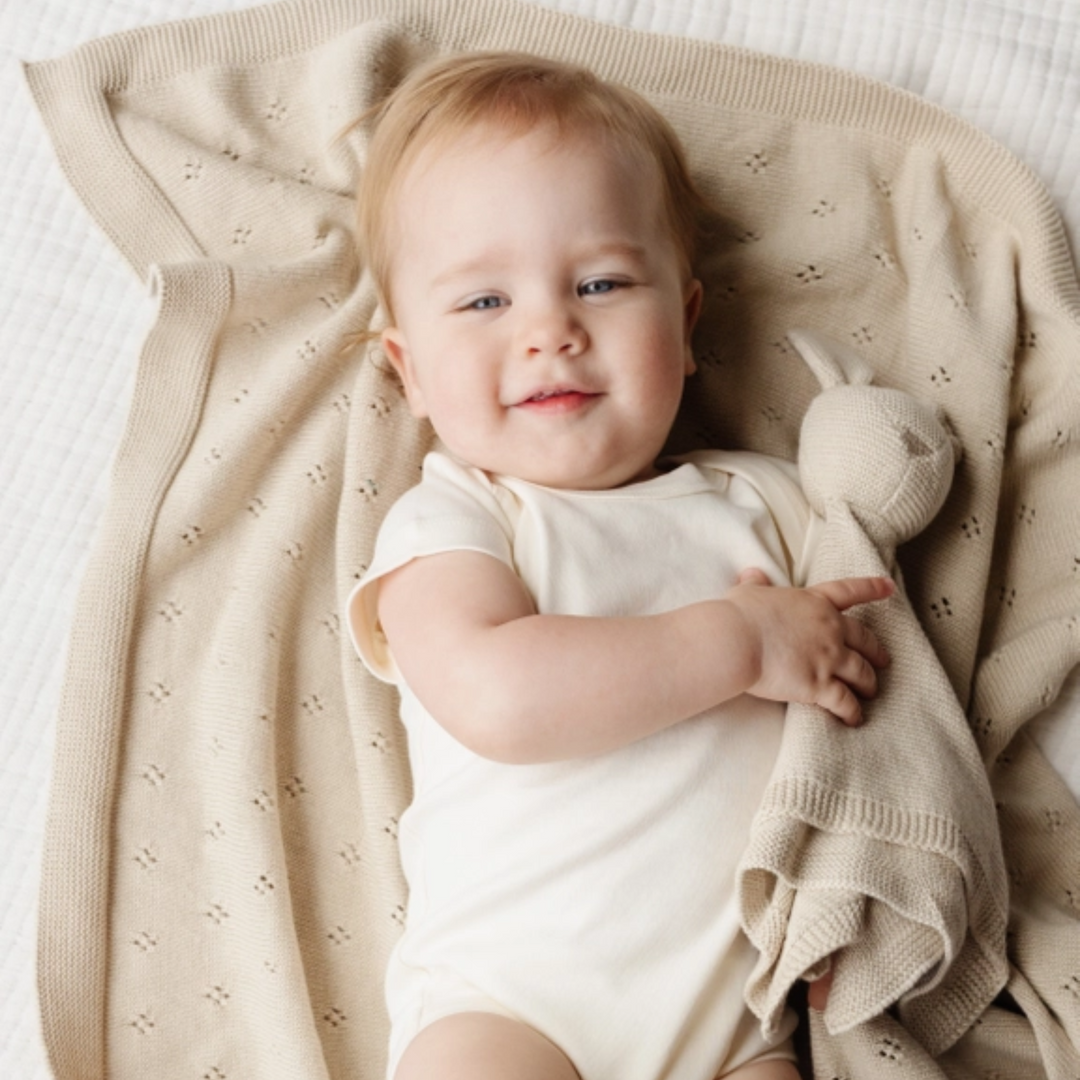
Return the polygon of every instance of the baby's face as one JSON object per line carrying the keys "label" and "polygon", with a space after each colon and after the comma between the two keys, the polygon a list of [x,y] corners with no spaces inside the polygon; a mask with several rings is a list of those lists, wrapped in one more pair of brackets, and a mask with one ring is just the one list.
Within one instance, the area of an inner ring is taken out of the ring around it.
{"label": "baby's face", "polygon": [[689,338],[700,302],[700,283],[687,279],[663,211],[658,169],[599,139],[558,137],[547,127],[513,138],[485,128],[448,148],[422,154],[405,178],[397,198],[391,285],[397,324],[383,334],[384,349],[401,375],[412,412],[428,418],[451,453],[482,469],[560,488],[605,489],[650,475],[674,420],[686,376],[694,370]]}

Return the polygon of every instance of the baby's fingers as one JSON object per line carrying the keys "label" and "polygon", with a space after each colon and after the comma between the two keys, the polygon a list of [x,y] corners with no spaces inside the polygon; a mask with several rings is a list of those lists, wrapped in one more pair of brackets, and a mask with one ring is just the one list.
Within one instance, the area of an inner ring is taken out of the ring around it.
{"label": "baby's fingers", "polygon": [[830,601],[838,610],[843,611],[857,605],[887,599],[895,592],[896,585],[889,577],[853,577],[824,582],[810,587],[809,591],[817,593]]}
{"label": "baby's fingers", "polygon": [[872,699],[878,692],[877,668],[886,667],[889,661],[887,654],[871,630],[854,618],[844,616],[846,652],[834,671],[834,677],[824,688],[817,702],[849,727],[861,724],[863,718],[860,700]]}
{"label": "baby's fingers", "polygon": [[876,695],[878,686],[877,674],[875,668],[859,653],[850,651],[835,672],[835,677],[841,680],[845,685],[862,699],[870,699]]}
{"label": "baby's fingers", "polygon": [[889,657],[887,652],[871,629],[855,617],[844,617],[844,641],[846,646],[863,657],[876,668],[883,668],[889,665]]}
{"label": "baby's fingers", "polygon": [[833,679],[823,689],[814,703],[832,714],[847,726],[856,727],[862,723],[862,709],[858,699],[848,685],[839,679]]}

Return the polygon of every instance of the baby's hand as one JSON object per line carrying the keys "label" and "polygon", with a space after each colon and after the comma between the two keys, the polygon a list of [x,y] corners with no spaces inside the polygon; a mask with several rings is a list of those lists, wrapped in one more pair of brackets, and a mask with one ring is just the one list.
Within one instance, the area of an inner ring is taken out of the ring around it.
{"label": "baby's hand", "polygon": [[846,724],[854,726],[863,720],[859,697],[871,699],[877,691],[877,671],[889,663],[888,655],[873,633],[862,622],[844,614],[847,609],[860,604],[886,599],[895,592],[895,583],[884,577],[846,578],[804,588],[772,587],[760,569],[743,572],[737,585],[724,597],[742,613],[756,660],[757,678],[747,691],[763,699],[820,705]]}

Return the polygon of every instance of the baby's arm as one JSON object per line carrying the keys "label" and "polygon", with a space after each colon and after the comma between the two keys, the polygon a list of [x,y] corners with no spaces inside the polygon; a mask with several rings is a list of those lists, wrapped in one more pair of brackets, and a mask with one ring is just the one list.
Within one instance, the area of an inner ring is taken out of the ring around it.
{"label": "baby's arm", "polygon": [[421,702],[455,738],[482,756],[509,763],[531,763],[594,755],[624,746],[744,692],[775,700],[817,702],[849,724],[860,720],[856,693],[869,698],[876,690],[876,668],[887,662],[879,643],[861,623],[841,613],[848,607],[889,596],[893,585],[882,578],[847,579],[804,589],[766,587],[753,581],[738,584],[722,599],[692,604],[663,614],[609,618],[537,614],[527,590],[510,568],[490,555],[469,551],[452,551],[412,560],[381,580],[377,611],[399,670]]}

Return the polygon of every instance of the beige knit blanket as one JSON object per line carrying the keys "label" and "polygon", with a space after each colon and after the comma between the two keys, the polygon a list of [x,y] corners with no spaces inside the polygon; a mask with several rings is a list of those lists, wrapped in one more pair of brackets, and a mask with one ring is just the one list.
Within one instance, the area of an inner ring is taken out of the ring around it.
{"label": "beige knit blanket", "polygon": [[[626,31],[507,0],[292,0],[282,4],[119,35],[26,70],[64,170],[96,219],[158,296],[159,314],[145,344],[109,506],[77,608],[61,710],[40,911],[40,990],[46,1040],[60,1080],[379,1078],[385,1061],[381,973],[405,911],[394,834],[410,788],[394,697],[364,674],[341,631],[340,605],[365,565],[384,509],[413,482],[430,434],[412,420],[379,359],[341,348],[376,312],[350,241],[351,192],[365,154],[362,137],[335,143],[335,135],[419,60],[441,49],[518,48],[569,59],[638,88],[667,114],[686,141],[695,173],[723,211],[701,267],[708,301],[696,341],[699,363],[672,446],[736,445],[794,458],[800,420],[818,386],[783,334],[805,326],[857,347],[887,384],[943,405],[965,448],[949,501],[927,532],[899,551],[908,592],[990,776],[1009,874],[1009,996],[993,1005],[995,970],[969,988],[975,1025],[929,1046],[904,1007],[874,1016],[889,963],[862,999],[845,980],[845,1025],[811,1017],[817,1077],[1080,1077],[1080,811],[1024,730],[1080,656],[1080,294],[1057,216],[1032,174],[994,142],[917,98],[848,74],[703,43]],[[897,822],[937,800],[934,734],[914,745],[899,722],[877,786]],[[825,864],[875,887],[857,839],[882,823],[833,812],[866,762],[836,773],[806,833],[841,840]],[[975,910],[1004,910],[1006,889],[956,895],[944,921],[961,942]],[[895,881],[910,833],[875,852]],[[959,834],[975,857],[981,839]]]}

